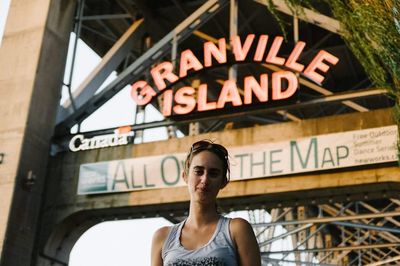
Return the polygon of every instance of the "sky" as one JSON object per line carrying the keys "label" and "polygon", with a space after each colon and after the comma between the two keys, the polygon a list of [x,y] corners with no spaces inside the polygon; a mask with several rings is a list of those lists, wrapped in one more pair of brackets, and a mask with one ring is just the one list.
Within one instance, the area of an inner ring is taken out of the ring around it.
{"label": "sky", "polygon": [[[84,233],[72,249],[70,256],[69,266],[105,266],[116,265],[120,266],[137,265],[150,265],[150,252],[152,235],[159,227],[172,224],[163,218],[144,218],[142,219],[104,222],[94,226]],[[127,86],[84,121],[81,125],[81,131],[86,131],[134,124],[134,111],[136,107],[130,96],[129,86]],[[86,44],[79,40],[78,43],[76,64],[71,85],[72,89],[76,88],[99,62],[101,58],[90,49]],[[167,132],[165,128],[146,130],[142,139],[137,139],[138,142],[167,139]],[[0,0],[0,46],[5,23],[10,0]],[[145,122],[149,122],[163,119],[162,115],[150,105],[146,109]],[[275,241],[271,250],[287,249],[291,247],[291,241]],[[230,213],[229,217],[240,217],[250,220],[247,211]],[[69,70],[71,66],[71,57],[68,57],[64,83],[69,83]],[[268,213],[263,212],[257,216],[263,222],[271,221]],[[64,102],[69,97],[65,85],[62,89],[62,97],[60,103]],[[112,73],[99,89],[99,91],[115,78],[116,74]],[[71,33],[70,44],[70,51],[74,40],[75,36]],[[280,234],[285,231],[281,228],[277,228],[275,234]],[[289,255],[287,259],[294,259]],[[183,135],[178,132],[178,137]],[[71,131],[76,131],[76,127]]]}

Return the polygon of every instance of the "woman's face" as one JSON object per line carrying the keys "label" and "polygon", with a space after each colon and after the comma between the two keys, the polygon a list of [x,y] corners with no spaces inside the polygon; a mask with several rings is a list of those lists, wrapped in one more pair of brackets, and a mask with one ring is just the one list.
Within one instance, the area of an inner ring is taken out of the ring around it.
{"label": "woman's face", "polygon": [[223,164],[219,157],[213,153],[209,151],[202,151],[193,157],[187,174],[183,172],[183,177],[185,181],[188,185],[189,192],[192,200],[201,202],[206,203],[214,202],[220,189],[226,185],[226,179],[223,175]]}

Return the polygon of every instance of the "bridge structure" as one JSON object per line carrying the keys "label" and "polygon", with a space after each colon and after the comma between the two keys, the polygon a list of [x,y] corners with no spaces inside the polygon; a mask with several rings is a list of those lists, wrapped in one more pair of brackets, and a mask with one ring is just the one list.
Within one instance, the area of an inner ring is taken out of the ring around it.
{"label": "bridge structure", "polygon": [[[191,143],[200,139],[211,139],[226,146],[231,153],[232,181],[220,194],[219,207],[222,213],[243,210],[248,213],[259,243],[264,265],[397,265],[400,260],[400,173],[397,163],[397,126],[393,118],[394,99],[384,89],[375,87],[343,38],[344,28],[333,16],[329,6],[322,3],[300,9],[283,0],[263,1],[191,0],[153,1],[131,0],[85,0],[75,1],[35,0],[28,3],[12,0],[0,53],[0,154],[0,229],[1,265],[68,265],[70,251],[81,235],[89,228],[103,221],[149,217],[163,217],[176,224],[187,215],[189,197],[180,177],[181,160]],[[80,131],[81,123],[123,89],[129,89],[138,107],[132,111],[133,124],[87,132]],[[71,87],[77,42],[71,44],[72,61],[70,75],[63,79],[71,31],[103,58],[75,91]],[[143,142],[147,130],[155,128],[168,131],[166,140]],[[163,121],[145,122],[146,105],[152,105],[164,115]],[[276,250],[272,244],[283,239],[291,241],[291,248]],[[104,88],[99,88],[114,70],[118,76]],[[60,105],[61,88],[69,92],[69,99]]]}

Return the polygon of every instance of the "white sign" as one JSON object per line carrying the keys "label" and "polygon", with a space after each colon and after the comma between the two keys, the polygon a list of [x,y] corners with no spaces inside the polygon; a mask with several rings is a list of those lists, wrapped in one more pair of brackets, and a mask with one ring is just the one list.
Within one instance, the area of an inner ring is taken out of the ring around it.
{"label": "white sign", "polygon": [[[397,126],[388,126],[386,127],[336,133],[279,142],[233,147],[228,147],[231,164],[231,181],[267,177],[282,175],[365,165],[397,161]],[[85,164],[81,165],[79,175],[78,194],[86,194],[118,192],[181,186],[185,185],[181,177],[186,153],[179,153],[122,160]]]}
{"label": "white sign", "polygon": [[80,134],[76,135],[70,140],[69,147],[71,151],[76,152],[82,150],[88,150],[115,146],[126,145],[129,143],[128,137],[133,136],[133,131],[128,133],[119,134],[117,133],[99,136],[95,136],[95,137],[87,139],[83,137],[85,136]]}

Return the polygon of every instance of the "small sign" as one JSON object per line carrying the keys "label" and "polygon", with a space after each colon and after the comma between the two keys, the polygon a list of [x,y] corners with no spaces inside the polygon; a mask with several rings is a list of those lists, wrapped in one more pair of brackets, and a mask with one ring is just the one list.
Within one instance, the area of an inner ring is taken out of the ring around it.
{"label": "small sign", "polygon": [[[398,161],[397,152],[397,125],[385,127],[321,135],[279,142],[244,146],[228,147],[231,164],[231,181],[259,178],[316,171],[390,162]],[[184,186],[185,184],[181,177],[186,153],[179,153],[122,160],[85,164],[80,167],[78,187],[78,195],[88,194],[131,191],[138,190]]]}
{"label": "small sign", "polygon": [[133,132],[121,133],[116,132],[113,134],[103,135],[90,138],[85,138],[85,136],[81,134],[77,134],[70,140],[69,147],[72,152],[95,149],[111,147],[117,146],[126,145],[130,142],[130,138],[133,136]]}

